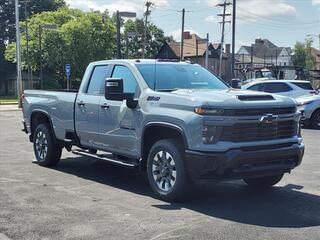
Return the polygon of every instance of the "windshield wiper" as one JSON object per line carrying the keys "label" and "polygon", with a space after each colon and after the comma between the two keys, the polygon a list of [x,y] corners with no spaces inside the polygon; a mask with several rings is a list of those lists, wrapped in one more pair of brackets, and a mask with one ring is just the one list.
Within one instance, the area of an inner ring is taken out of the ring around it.
{"label": "windshield wiper", "polygon": [[158,89],[155,91],[164,92],[171,92],[179,90],[177,89],[179,88],[175,88],[171,89]]}

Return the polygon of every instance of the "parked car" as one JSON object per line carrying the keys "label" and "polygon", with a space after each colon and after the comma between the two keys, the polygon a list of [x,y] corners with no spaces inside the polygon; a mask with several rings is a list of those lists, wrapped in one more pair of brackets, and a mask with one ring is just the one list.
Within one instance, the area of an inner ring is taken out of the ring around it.
{"label": "parked car", "polygon": [[303,124],[308,125],[316,129],[320,129],[320,95],[314,95],[310,96],[305,96],[297,98],[296,100],[298,104],[298,110],[301,112],[302,116],[302,120]]}
{"label": "parked car", "polygon": [[40,166],[53,166],[59,162],[63,147],[76,154],[93,157],[128,167],[137,167],[146,171],[151,188],[159,198],[170,201],[179,200],[190,191],[189,181],[198,182],[213,180],[243,179],[247,184],[261,188],[271,186],[279,182],[284,174],[289,172],[301,163],[304,151],[299,124],[300,116],[294,100],[280,96],[249,91],[234,90],[200,65],[183,62],[172,62],[156,60],[112,60],[91,63],[85,73],[79,91],[51,91],[29,90],[24,91],[23,110],[24,128],[33,146],[36,158]]}
{"label": "parked car", "polygon": [[295,98],[309,94],[314,94],[318,92],[312,87],[312,86],[309,81],[295,80],[265,80],[263,81],[254,81],[246,84],[242,86],[242,89],[257,91],[272,93],[276,94],[293,98]]}

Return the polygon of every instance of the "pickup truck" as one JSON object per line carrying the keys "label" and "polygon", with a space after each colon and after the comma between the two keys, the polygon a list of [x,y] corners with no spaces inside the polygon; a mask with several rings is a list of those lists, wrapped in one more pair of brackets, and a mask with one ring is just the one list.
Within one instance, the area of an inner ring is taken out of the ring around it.
{"label": "pickup truck", "polygon": [[227,84],[199,65],[190,63],[149,59],[151,60],[106,60],[91,63],[87,68],[78,91],[51,91],[29,90],[24,91],[23,102],[24,129],[33,145],[35,156],[40,166],[55,166],[60,159],[63,148],[78,155],[92,157],[128,167],[137,167],[146,172],[151,187],[157,197],[167,201],[175,201],[183,199],[193,184],[214,181],[243,179],[248,185],[261,188],[271,187],[280,181],[282,177],[300,164],[304,153],[304,146],[300,132],[300,114],[297,110],[296,103],[290,98],[259,92],[232,89]]}

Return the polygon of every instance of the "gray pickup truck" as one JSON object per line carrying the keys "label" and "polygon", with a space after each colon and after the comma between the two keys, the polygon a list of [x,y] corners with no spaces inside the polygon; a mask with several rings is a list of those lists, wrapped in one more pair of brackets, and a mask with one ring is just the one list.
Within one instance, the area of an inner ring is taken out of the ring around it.
{"label": "gray pickup truck", "polygon": [[231,89],[228,85],[207,70],[196,64],[155,60],[107,60],[91,63],[85,73],[79,91],[51,91],[25,90],[23,103],[24,129],[33,144],[36,158],[40,166],[52,166],[58,163],[63,148],[76,154],[93,157],[129,167],[138,167],[147,172],[149,183],[156,196],[167,201],[180,200],[189,190],[190,184],[199,182],[242,179],[249,185],[257,187],[269,187],[279,182],[284,173],[288,173],[300,164],[304,153],[304,147],[300,133],[300,115],[293,100],[289,98],[258,92]]}

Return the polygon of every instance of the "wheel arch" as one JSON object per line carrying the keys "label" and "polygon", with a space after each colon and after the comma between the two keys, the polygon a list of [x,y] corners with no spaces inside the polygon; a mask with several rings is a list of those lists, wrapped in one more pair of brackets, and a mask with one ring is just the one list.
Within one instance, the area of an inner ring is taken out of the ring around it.
{"label": "wheel arch", "polygon": [[51,118],[50,118],[48,113],[42,110],[33,110],[30,117],[30,128],[31,132],[30,137],[30,141],[34,140],[33,139],[33,135],[36,128],[39,124],[48,123],[54,136],[55,136],[54,129],[53,131],[53,126]]}
{"label": "wheel arch", "polygon": [[189,148],[188,147],[187,139],[184,130],[180,127],[174,124],[162,122],[150,122],[144,126],[142,133],[141,144],[141,151],[142,165],[143,169],[145,169],[149,152],[153,144],[158,141],[162,139],[170,138],[174,138],[179,140],[184,148],[185,149]]}

